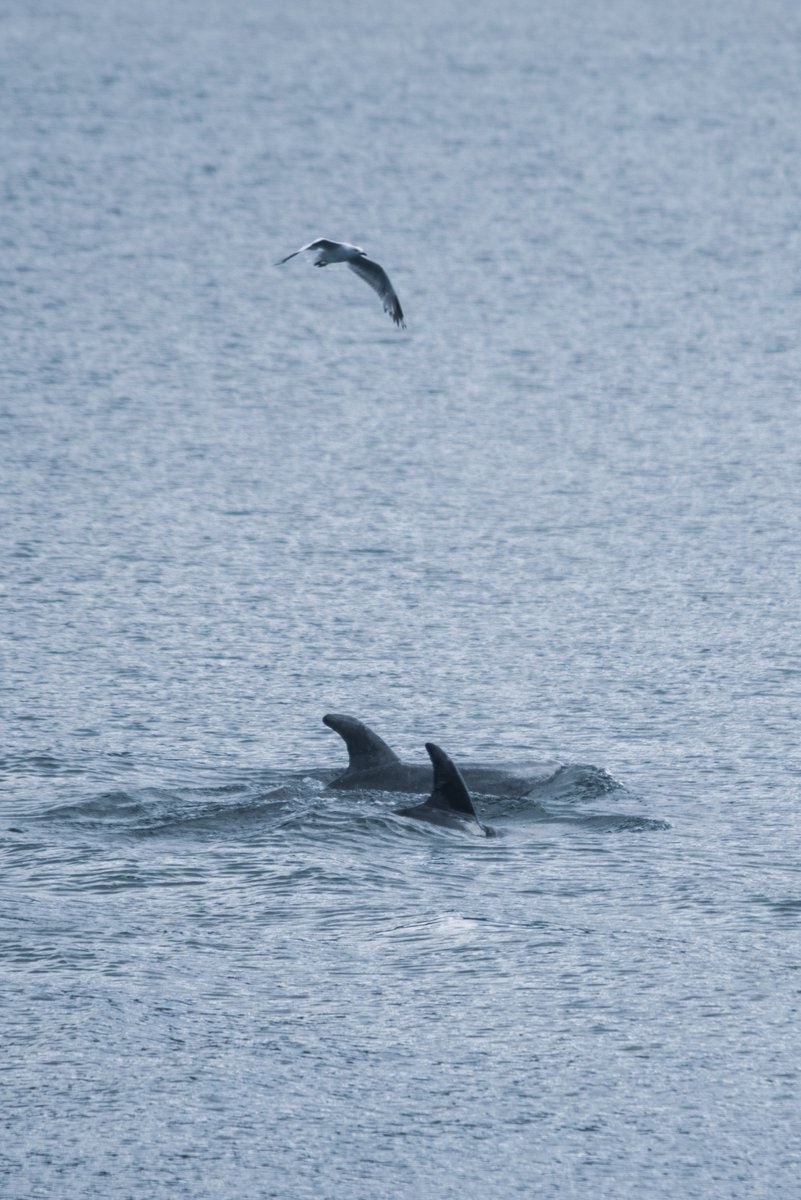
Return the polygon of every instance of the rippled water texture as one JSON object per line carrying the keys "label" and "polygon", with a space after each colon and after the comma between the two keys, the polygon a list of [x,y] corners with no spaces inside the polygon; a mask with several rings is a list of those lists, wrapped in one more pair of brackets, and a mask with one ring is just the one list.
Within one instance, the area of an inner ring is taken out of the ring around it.
{"label": "rippled water texture", "polygon": [[[801,1168],[800,708],[801,14],[790,0],[652,3],[259,3],[255,1],[12,3],[0,15],[4,216],[0,226],[2,643],[0,710],[3,1086],[0,1193],[16,1200],[393,1197],[795,1200]],[[409,797],[327,786],[347,762],[343,742],[320,721],[328,710],[360,716],[407,761],[422,763],[431,739],[455,758],[532,774],[527,793],[473,798],[490,840],[398,816]],[[359,243],[389,271],[409,325],[397,332],[373,293],[345,267],[273,262],[316,235]]]}

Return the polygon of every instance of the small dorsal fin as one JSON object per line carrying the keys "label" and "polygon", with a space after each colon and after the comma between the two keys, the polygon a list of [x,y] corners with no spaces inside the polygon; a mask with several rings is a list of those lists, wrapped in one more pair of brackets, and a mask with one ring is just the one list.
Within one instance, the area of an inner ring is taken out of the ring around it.
{"label": "small dorsal fin", "polygon": [[349,757],[348,771],[368,771],[400,762],[399,758],[378,735],[356,718],[342,714],[326,714],[322,719],[325,724],[337,732],[345,742]]}
{"label": "small dorsal fin", "polygon": [[454,812],[477,819],[476,813],[468,791],[460,772],[446,753],[434,743],[426,743],[425,747],[433,764],[434,776],[432,794],[427,803],[433,807]]}

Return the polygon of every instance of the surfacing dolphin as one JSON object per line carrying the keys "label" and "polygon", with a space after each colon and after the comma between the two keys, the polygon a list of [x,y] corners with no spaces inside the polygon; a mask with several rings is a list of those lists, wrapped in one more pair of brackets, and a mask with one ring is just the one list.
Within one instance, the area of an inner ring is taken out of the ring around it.
{"label": "surfacing dolphin", "polygon": [[426,743],[426,748],[433,766],[433,786],[429,799],[422,804],[396,810],[397,814],[445,827],[493,836],[496,832],[491,827],[483,825],[479,820],[461,773],[446,753],[434,743]]}
{"label": "surfacing dolphin", "polygon": [[[343,789],[368,789],[428,795],[431,782],[431,770],[427,764],[410,764],[402,762],[392,749],[376,733],[355,717],[343,714],[328,713],[322,719],[325,724],[338,733],[345,742],[349,757],[348,769],[331,781],[328,786]],[[558,768],[558,764],[549,763],[529,778],[517,776],[501,768],[478,765],[461,768],[467,785],[473,792],[507,797],[524,796],[539,782],[551,777]]]}
{"label": "surfacing dolphin", "polygon": [[364,250],[351,244],[335,242],[322,238],[318,238],[293,252],[274,265],[281,265],[297,255],[309,251],[316,251],[315,266],[322,267],[330,264],[344,262],[377,293],[383,303],[384,308],[398,328],[405,328],[404,315],[396,293],[384,269],[376,262],[368,258]]}

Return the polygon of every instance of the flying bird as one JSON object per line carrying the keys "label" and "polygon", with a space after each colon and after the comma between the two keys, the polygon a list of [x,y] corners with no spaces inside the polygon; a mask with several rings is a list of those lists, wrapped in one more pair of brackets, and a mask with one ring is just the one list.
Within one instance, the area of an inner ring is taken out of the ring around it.
{"label": "flying bird", "polygon": [[349,267],[376,291],[383,303],[384,309],[399,328],[406,328],[402,309],[396,293],[384,269],[376,262],[369,259],[363,249],[346,243],[341,243],[319,238],[298,249],[275,264],[281,265],[297,255],[309,251],[316,251],[315,266],[322,267],[332,263],[346,262]]}

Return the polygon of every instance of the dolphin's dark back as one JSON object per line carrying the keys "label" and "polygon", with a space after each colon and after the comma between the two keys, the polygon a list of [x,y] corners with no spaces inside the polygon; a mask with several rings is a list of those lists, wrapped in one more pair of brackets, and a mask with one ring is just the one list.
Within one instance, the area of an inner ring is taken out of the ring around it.
{"label": "dolphin's dark back", "polygon": [[511,774],[503,768],[474,764],[459,772],[445,753],[433,744],[429,754],[436,769],[439,762],[439,791],[431,792],[432,776],[430,765],[421,763],[404,763],[376,733],[355,717],[339,713],[329,713],[322,718],[324,723],[340,735],[346,744],[349,760],[347,770],[328,781],[328,786],[335,789],[360,789],[397,792],[427,796],[428,812],[441,811],[475,817],[467,788],[474,792],[513,797],[527,794],[538,780],[551,777],[559,764],[548,764],[545,772],[529,779]]}
{"label": "dolphin's dark back", "polygon": [[326,714],[322,719],[325,724],[337,732],[345,742],[349,757],[348,772],[361,772],[372,771],[385,766],[401,764],[399,758],[379,736],[356,718],[342,714]]}

